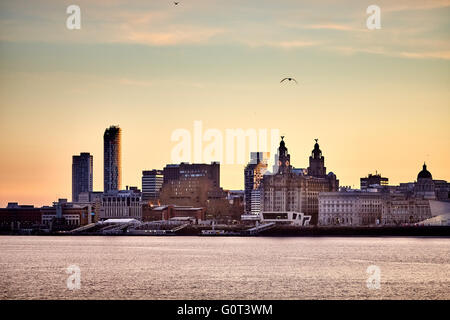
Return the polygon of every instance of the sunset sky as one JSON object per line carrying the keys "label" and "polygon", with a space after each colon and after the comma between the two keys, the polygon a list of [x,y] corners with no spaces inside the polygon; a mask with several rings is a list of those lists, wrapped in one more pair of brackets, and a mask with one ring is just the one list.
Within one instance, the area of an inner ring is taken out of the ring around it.
{"label": "sunset sky", "polygon": [[[359,178],[377,170],[393,184],[414,181],[425,160],[434,179],[450,180],[450,1],[379,1],[217,0],[181,0],[177,7],[170,1],[80,0],[62,1],[0,1],[0,206],[4,207],[9,201],[39,205],[49,204],[58,198],[71,198],[71,155],[89,151],[94,157],[94,191],[103,189],[103,132],[110,124],[122,127],[123,174],[122,185],[141,186],[141,172],[145,169],[161,169],[171,161],[172,131],[182,128],[192,131],[195,120],[202,121],[204,129],[217,129],[225,134],[226,129],[278,129],[285,138],[293,167],[307,167],[315,137],[319,139],[327,170],[335,172],[342,185],[359,186]],[[243,165],[223,165],[221,169],[221,185],[227,189],[243,189]],[[381,30],[366,29],[366,8],[373,3],[381,7]],[[67,30],[66,7],[75,3],[81,7],[81,30]],[[300,84],[280,83],[283,77],[295,77]]]}

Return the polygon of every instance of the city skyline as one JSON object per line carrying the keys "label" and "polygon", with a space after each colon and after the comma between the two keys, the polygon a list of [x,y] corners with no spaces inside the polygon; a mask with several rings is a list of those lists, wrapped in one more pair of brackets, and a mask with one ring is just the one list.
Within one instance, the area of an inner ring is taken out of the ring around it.
{"label": "city skyline", "polygon": [[[0,127],[2,156],[0,160],[0,207],[11,201],[41,205],[48,204],[58,198],[70,198],[71,189],[70,157],[82,151],[94,155],[94,190],[103,190],[103,148],[101,137],[105,128],[117,123],[123,130],[122,185],[140,186],[142,170],[161,168],[170,161],[171,133],[181,127],[191,131],[195,120],[202,120],[205,127],[224,131],[229,128],[279,129],[287,138],[293,166],[306,168],[313,139],[319,138],[329,168],[338,175],[342,185],[359,186],[359,178],[376,171],[389,178],[391,184],[413,180],[425,160],[434,177],[449,180],[450,136],[448,125],[450,117],[448,19],[450,7],[447,1],[402,1],[398,2],[378,1],[382,16],[381,30],[368,30],[365,25],[367,4],[347,0],[344,5],[332,1],[301,3],[286,0],[282,5],[268,1],[244,4],[240,1],[183,3],[175,7],[171,2],[157,1],[149,3],[115,0],[112,4],[101,1],[78,1],[82,14],[82,30],[66,30],[66,6],[54,1],[35,1],[33,7],[24,1],[4,2],[0,4],[0,20],[3,26],[0,32]],[[222,186],[226,189],[243,189],[243,165],[221,164]],[[299,85],[278,82],[285,77],[295,77]]]}
{"label": "city skyline", "polygon": [[[140,188],[142,185],[142,175],[144,171],[149,172],[148,170],[156,170],[162,172],[162,168],[173,163],[169,161],[160,167],[156,168],[143,168],[139,169],[140,178],[139,182],[135,184],[131,183],[126,183],[122,184],[123,188],[119,188],[116,190],[124,190],[125,186],[130,187],[136,187]],[[121,142],[122,138],[122,128],[118,125],[113,125],[106,127],[105,132],[104,130],[105,135],[110,134],[111,130],[118,133],[118,138],[113,137],[113,139],[118,139],[118,149],[122,148]],[[25,204],[32,204],[40,206],[51,204],[55,199],[62,198],[70,199],[69,197],[61,196],[55,196],[47,202],[39,203],[30,203],[26,201],[19,201],[12,199],[5,199],[5,205],[1,204],[1,207],[6,206],[7,203],[12,202],[17,202]],[[365,173],[360,173],[358,180],[358,184],[351,184],[341,183],[341,186],[345,187],[350,186],[357,189],[360,187],[360,180],[368,174],[369,175],[373,173],[377,174],[381,174],[379,169],[372,171],[369,170]],[[92,166],[92,162],[94,157],[90,152],[79,152],[80,156],[72,155],[73,160],[74,159],[83,155],[88,155]],[[397,185],[401,182],[412,182],[417,180],[413,174],[410,180],[399,181],[396,183],[389,183],[389,185]],[[71,175],[72,173],[71,185],[72,199],[74,194],[73,185],[74,170],[72,167]],[[238,188],[230,188],[222,187],[227,190],[244,190],[245,184],[243,181],[242,186]],[[289,163],[294,168],[305,168],[308,166],[299,166],[295,164],[295,156],[293,156],[294,162]],[[104,136],[103,146],[104,148],[102,153],[105,154],[106,150],[110,148],[106,142]],[[100,191],[105,192],[110,191],[100,188],[90,187],[90,191]],[[260,151],[251,151],[248,156],[247,162],[249,162],[253,153],[263,153]],[[242,167],[242,174],[241,178],[244,180],[244,170],[247,165],[237,165]],[[105,172],[105,161],[102,157],[102,168],[99,170]],[[121,161],[122,155],[120,151],[119,151],[119,169],[121,166]],[[91,178],[90,185],[99,186],[95,183],[95,179]],[[314,147],[313,154],[315,150],[319,139],[314,139],[316,145]],[[96,171],[91,169],[90,175],[93,176]],[[276,156],[269,153],[269,160]],[[220,175],[220,179],[226,178],[222,172]],[[273,168],[268,168],[268,171],[275,173]],[[435,176],[438,179],[446,179],[445,177]],[[222,168],[228,166],[219,162]],[[103,174],[101,181],[106,182],[104,175]],[[280,136],[281,141],[285,140],[285,136]],[[339,172],[338,170],[329,170],[334,173]],[[425,167],[426,160],[420,165]],[[246,147],[248,150],[248,141],[246,141],[247,146]],[[74,160],[71,161],[73,167]],[[307,154],[304,158],[308,158]],[[188,162],[193,164],[196,162]],[[235,164],[230,166],[236,166]]]}

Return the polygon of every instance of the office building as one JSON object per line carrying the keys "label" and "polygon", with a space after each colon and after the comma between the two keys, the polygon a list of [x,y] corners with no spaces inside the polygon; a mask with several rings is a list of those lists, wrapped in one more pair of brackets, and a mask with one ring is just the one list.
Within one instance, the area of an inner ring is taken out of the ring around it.
{"label": "office building", "polygon": [[379,174],[378,175],[377,171],[375,175],[370,174],[366,177],[360,178],[360,186],[361,190],[365,190],[372,186],[388,186],[389,182],[389,178],[383,177]]}
{"label": "office building", "polygon": [[160,196],[160,193],[164,180],[163,170],[146,170],[142,172],[142,200],[146,202],[149,201],[154,201],[158,200]]}
{"label": "office building", "polygon": [[245,214],[255,213],[259,213],[260,209],[260,186],[263,176],[267,171],[268,165],[268,161],[269,153],[265,152],[251,152],[250,157],[250,161],[247,165],[244,170],[244,178],[245,192],[244,196],[245,200]]}
{"label": "office building", "polygon": [[164,184],[172,180],[177,180],[181,178],[187,179],[192,178],[206,177],[207,179],[212,181],[212,185],[215,187],[220,187],[220,163],[216,162],[212,162],[211,164],[191,164],[187,163],[173,164],[166,165],[163,170]]}
{"label": "office building", "polygon": [[91,192],[93,189],[93,156],[88,153],[80,153],[80,155],[74,155],[72,158],[72,201],[77,203],[80,192]]}

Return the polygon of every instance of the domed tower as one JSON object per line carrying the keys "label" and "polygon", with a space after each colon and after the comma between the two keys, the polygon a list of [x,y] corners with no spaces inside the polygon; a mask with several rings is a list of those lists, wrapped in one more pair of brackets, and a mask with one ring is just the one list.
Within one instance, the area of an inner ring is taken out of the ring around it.
{"label": "domed tower", "polygon": [[284,138],[284,136],[281,136],[280,147],[279,145],[278,152],[278,174],[286,174],[291,172],[292,167],[290,164],[290,154],[288,154],[288,150],[285,145]]}
{"label": "domed tower", "polygon": [[431,174],[427,169],[426,162],[425,164],[424,162],[422,171],[420,171],[418,175],[417,180],[418,181],[422,179],[432,179],[432,175]]}
{"label": "domed tower", "polygon": [[415,187],[415,192],[416,196],[419,196],[424,198],[425,199],[434,199],[436,198],[434,181],[433,181],[431,173],[427,170],[427,166],[424,162],[422,171],[420,171],[417,177],[417,181]]}
{"label": "domed tower", "polygon": [[324,166],[324,158],[321,151],[318,143],[318,139],[315,139],[316,142],[312,151],[312,153],[309,159],[308,175],[314,176],[317,177],[324,177],[326,174],[326,169]]}

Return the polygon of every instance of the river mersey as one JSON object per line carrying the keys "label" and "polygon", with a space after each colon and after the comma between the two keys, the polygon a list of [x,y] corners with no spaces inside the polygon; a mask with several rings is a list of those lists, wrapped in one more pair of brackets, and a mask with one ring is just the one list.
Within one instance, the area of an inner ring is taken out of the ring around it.
{"label": "river mersey", "polygon": [[[313,238],[221,237],[170,237],[40,236],[0,236],[0,299],[232,299],[450,299],[450,240],[445,238],[356,238],[334,237]],[[379,286],[371,287],[368,279],[374,274],[368,273],[369,267],[379,270]],[[71,287],[74,267],[80,272],[78,286]]]}

